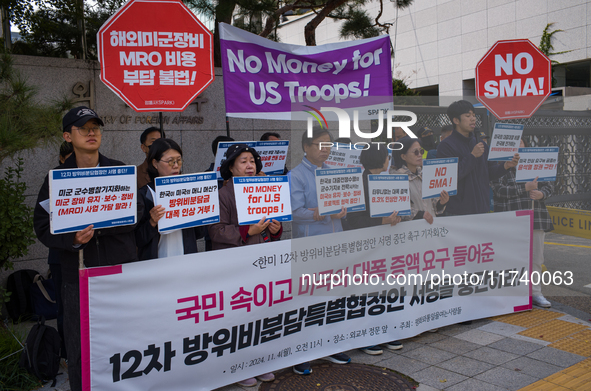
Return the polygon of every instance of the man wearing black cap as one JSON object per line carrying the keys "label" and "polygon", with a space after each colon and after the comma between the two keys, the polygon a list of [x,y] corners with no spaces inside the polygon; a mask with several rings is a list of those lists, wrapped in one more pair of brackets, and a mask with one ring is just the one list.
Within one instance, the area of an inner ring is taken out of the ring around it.
{"label": "man wearing black cap", "polygon": [[[64,334],[66,347],[68,354],[68,372],[71,391],[78,391],[82,389],[81,376],[80,306],[79,301],[79,252],[83,250],[83,260],[86,267],[113,265],[131,262],[137,260],[134,232],[134,226],[126,226],[93,231],[93,225],[89,225],[80,231],[73,233],[58,234],[54,235],[50,233],[50,219],[46,205],[49,198],[49,181],[47,175],[39,192],[34,212],[34,227],[38,238],[45,246],[58,250],[62,271],[62,295],[64,314]],[[63,118],[63,138],[72,144],[74,152],[65,162],[55,169],[87,168],[123,165],[125,163],[107,158],[98,152],[101,142],[103,122],[94,111],[82,106],[70,110]],[[144,209],[138,205],[138,212]]]}

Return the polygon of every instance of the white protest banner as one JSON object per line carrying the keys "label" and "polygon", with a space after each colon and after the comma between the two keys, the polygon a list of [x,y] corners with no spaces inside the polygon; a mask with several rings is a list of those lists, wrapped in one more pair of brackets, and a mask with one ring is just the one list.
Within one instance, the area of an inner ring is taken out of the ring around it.
{"label": "white protest banner", "polygon": [[513,155],[517,153],[520,146],[520,140],[523,132],[524,126],[523,124],[517,124],[495,123],[491,140],[488,158],[489,161],[512,161]]}
{"label": "white protest banner", "polygon": [[368,175],[368,185],[369,195],[370,215],[372,217],[389,217],[394,211],[398,211],[398,216],[408,216],[411,214],[410,203],[408,175]]}
{"label": "white protest banner", "polygon": [[325,163],[332,168],[360,168],[364,167],[360,164],[359,157],[363,148],[359,149],[355,148],[355,144],[336,143],[332,148],[329,156]]}
{"label": "white protest banner", "polygon": [[165,215],[158,223],[158,232],[165,232],[215,223],[219,222],[219,209],[218,186],[215,173],[197,173],[155,178],[155,196],[154,205],[161,205],[165,207]]}
{"label": "white protest banner", "polygon": [[[118,391],[139,390],[210,390],[251,377],[347,350],[412,337],[431,329],[466,321],[531,309],[529,278],[532,210],[452,217],[436,219],[432,225],[422,220],[324,235],[98,268],[80,270],[80,288],[83,389]],[[340,270],[368,283],[355,286],[335,283]],[[313,270],[314,278],[304,276],[292,283],[292,268],[297,269],[303,265]],[[411,285],[396,283],[406,276]],[[336,290],[327,295],[331,282]],[[359,294],[352,293],[353,289],[363,289]]]}
{"label": "white protest banner", "polygon": [[516,169],[516,182],[526,182],[533,181],[537,176],[539,182],[552,181],[556,181],[558,155],[559,153],[559,147],[532,147],[528,148],[519,148],[519,152],[520,158],[519,163]]}
{"label": "white protest banner", "polygon": [[219,142],[214,165],[214,170],[217,174],[217,179],[221,179],[220,170],[221,165],[226,159],[226,152],[231,145],[239,144],[243,144],[255,149],[261,158],[262,167],[261,171],[269,175],[283,174],[285,166],[286,158],[289,145],[289,141],[285,140],[278,141],[243,141]]}
{"label": "white protest banner", "polygon": [[58,234],[79,231],[92,224],[94,229],[136,224],[137,219],[136,192],[136,166],[116,166],[112,167],[81,168],[75,169],[50,170],[49,179],[50,198],[49,202],[50,230],[51,234]]}
{"label": "white protest banner", "polygon": [[345,169],[317,169],[315,172],[316,190],[318,202],[318,211],[321,216],[340,213],[342,207],[346,208],[348,212],[352,212],[365,210],[365,206],[364,193],[361,168],[347,168]]}
{"label": "white protest banner", "polygon": [[233,181],[239,225],[243,225],[256,224],[264,217],[282,222],[291,221],[292,217],[291,212],[291,203],[289,183],[287,176],[256,176],[252,177],[234,177]]}
{"label": "white protest banner", "polygon": [[458,170],[458,158],[445,158],[443,159],[433,159],[423,160],[422,181],[422,198],[425,199],[439,197],[442,191],[446,190],[450,196],[457,194]]}
{"label": "white protest banner", "polygon": [[289,141],[285,140],[278,140],[276,141],[257,141],[254,147],[257,152],[260,155],[262,164],[262,171],[268,175],[283,175],[289,146]]}

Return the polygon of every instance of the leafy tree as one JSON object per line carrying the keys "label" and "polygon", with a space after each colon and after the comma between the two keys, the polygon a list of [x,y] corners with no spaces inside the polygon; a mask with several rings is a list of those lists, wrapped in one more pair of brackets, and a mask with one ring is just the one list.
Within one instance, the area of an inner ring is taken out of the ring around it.
{"label": "leafy tree", "polygon": [[[563,51],[559,52],[554,52],[554,47],[552,43],[553,38],[555,34],[564,30],[558,29],[551,31],[548,30],[555,24],[553,23],[548,23],[544,29],[542,35],[539,46],[540,51],[541,51],[549,58],[552,56],[571,52],[572,50]],[[552,67],[552,86],[554,87],[557,81],[554,77],[554,67]],[[558,61],[550,59],[552,66],[560,64]]]}

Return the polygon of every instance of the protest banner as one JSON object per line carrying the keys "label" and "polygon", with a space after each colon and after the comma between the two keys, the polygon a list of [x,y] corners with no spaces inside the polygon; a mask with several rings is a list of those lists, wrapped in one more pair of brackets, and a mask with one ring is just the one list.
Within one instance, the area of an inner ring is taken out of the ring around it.
{"label": "protest banner", "polygon": [[215,223],[219,222],[219,208],[218,187],[215,173],[200,173],[198,174],[187,174],[155,178],[155,188],[153,196],[150,188],[150,196],[154,197],[154,205],[162,205],[165,209],[165,215],[158,223],[158,232],[166,232]]}
{"label": "protest banner", "polygon": [[361,168],[348,168],[344,169],[316,169],[315,176],[318,204],[318,212],[322,216],[340,213],[342,206],[346,208],[347,212],[352,212],[365,210],[365,200]]}
{"label": "protest banner", "polygon": [[520,140],[523,132],[524,126],[523,124],[515,124],[495,123],[491,140],[488,158],[489,161],[511,161],[514,155],[517,153],[520,146]]}
{"label": "protest banner", "polygon": [[[440,326],[531,309],[529,283],[532,211],[505,212],[438,219],[431,226],[423,220],[324,235],[98,268],[80,270],[83,390],[210,390],[258,375],[347,350],[411,337]],[[330,272],[356,273],[367,284],[345,286],[329,279],[325,284],[319,276],[329,276]],[[292,271],[304,265],[316,274],[312,282],[306,275],[295,285],[292,282]],[[411,285],[396,284],[392,277],[407,276]],[[451,276],[446,281],[435,281],[435,274]],[[334,292],[327,292],[327,286],[334,282]],[[358,288],[364,291],[354,295],[351,291]]]}
{"label": "protest banner", "polygon": [[444,159],[433,159],[423,160],[422,181],[422,198],[425,199],[439,197],[442,191],[446,190],[450,196],[457,194],[458,170],[458,158],[446,158]]}
{"label": "protest banner", "polygon": [[58,234],[78,231],[92,224],[94,229],[136,224],[137,219],[136,178],[136,166],[117,166],[115,167],[50,170],[49,177],[49,190],[50,195],[48,212],[50,216],[50,234]]}
{"label": "protest banner", "polygon": [[331,149],[330,154],[328,158],[324,163],[333,168],[354,168],[358,167],[361,168],[363,167],[360,162],[359,159],[363,146],[357,149],[354,144],[335,143],[335,145]]}
{"label": "protest banner", "polygon": [[284,140],[278,141],[243,141],[219,142],[215,158],[214,170],[217,174],[217,179],[221,179],[220,170],[221,164],[225,161],[227,149],[232,145],[239,144],[244,144],[255,149],[261,158],[262,168],[262,172],[268,175],[279,175],[284,173],[285,164],[290,141]]}
{"label": "protest banner", "polygon": [[392,109],[392,78],[390,52],[390,37],[386,35],[368,39],[315,46],[303,46],[278,43],[220,22],[220,41],[223,68],[226,115],[230,117],[292,120],[291,113],[310,109],[310,104],[318,109],[322,106],[358,110],[361,118],[375,118],[380,113]]}
{"label": "protest banner", "polygon": [[532,181],[538,176],[538,182],[551,181],[556,181],[557,167],[559,147],[531,147],[529,148],[519,148],[520,159],[516,171],[516,182],[527,182]]}
{"label": "protest banner", "polygon": [[394,211],[398,212],[397,216],[407,216],[411,215],[408,175],[368,175],[368,183],[369,195],[370,215],[372,217],[389,217]]}
{"label": "protest banner", "polygon": [[276,220],[280,222],[291,221],[292,217],[291,212],[291,203],[289,182],[287,176],[256,176],[252,177],[234,177],[233,180],[237,212],[239,225],[257,224],[263,217]]}

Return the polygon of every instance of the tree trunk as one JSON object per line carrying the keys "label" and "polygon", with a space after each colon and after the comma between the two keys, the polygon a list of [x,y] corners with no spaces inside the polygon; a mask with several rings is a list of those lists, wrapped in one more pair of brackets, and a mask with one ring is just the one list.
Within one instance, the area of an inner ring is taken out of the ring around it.
{"label": "tree trunk", "polygon": [[214,34],[214,67],[222,67],[220,42],[219,23],[223,22],[229,24],[232,22],[232,17],[234,10],[236,6],[236,0],[220,0],[216,8],[216,14]]}
{"label": "tree trunk", "polygon": [[306,46],[316,46],[315,31],[319,24],[335,9],[346,2],[348,0],[329,0],[326,4],[309,23],[305,26],[304,31]]}

